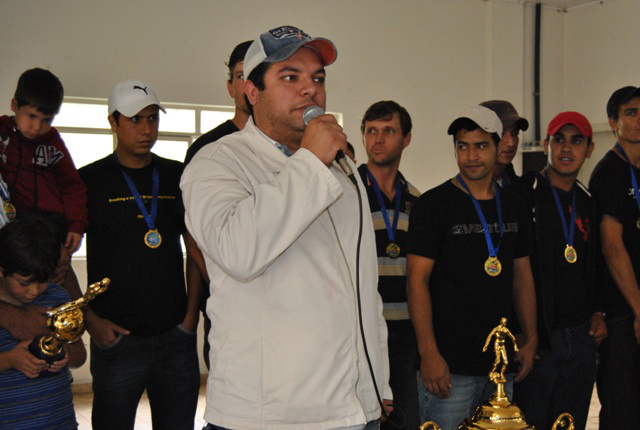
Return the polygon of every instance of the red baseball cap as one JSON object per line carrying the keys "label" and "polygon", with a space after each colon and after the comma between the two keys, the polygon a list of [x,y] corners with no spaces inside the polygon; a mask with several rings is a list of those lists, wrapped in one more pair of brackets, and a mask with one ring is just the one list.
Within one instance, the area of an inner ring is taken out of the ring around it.
{"label": "red baseball cap", "polygon": [[586,117],[578,112],[569,111],[567,112],[563,112],[557,115],[550,121],[547,132],[547,136],[553,136],[564,126],[568,124],[574,125],[584,137],[591,138],[592,136],[592,126]]}

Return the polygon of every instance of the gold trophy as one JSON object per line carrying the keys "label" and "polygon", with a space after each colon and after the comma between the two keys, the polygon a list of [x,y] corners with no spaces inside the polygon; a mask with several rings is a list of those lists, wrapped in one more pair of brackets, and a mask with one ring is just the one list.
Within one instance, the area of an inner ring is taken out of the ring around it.
{"label": "gold trophy", "polygon": [[[518,351],[516,339],[506,326],[507,318],[501,318],[500,324],[491,331],[486,340],[483,351],[486,351],[491,341],[495,336],[494,345],[495,360],[489,375],[489,379],[496,384],[496,389],[490,400],[477,408],[473,416],[466,419],[458,426],[458,430],[535,430],[535,426],[531,425],[526,422],[523,414],[519,407],[509,401],[505,393],[504,386],[506,382],[504,375],[508,362],[505,345],[507,338],[512,340],[514,351]],[[569,413],[563,413],[555,420],[551,430],[574,430],[574,419]],[[429,421],[420,426],[420,430],[441,430],[436,423]]]}
{"label": "gold trophy", "polygon": [[[48,335],[36,337],[29,346],[29,351],[34,355],[50,364],[64,358],[63,343],[72,343],[78,341],[85,330],[84,318],[81,308],[85,306],[98,295],[106,291],[110,283],[109,278],[104,278],[103,280],[90,285],[83,297],[71,302],[60,305],[47,313],[47,327],[49,331]],[[47,376],[51,374],[47,371],[43,371],[40,376]]]}

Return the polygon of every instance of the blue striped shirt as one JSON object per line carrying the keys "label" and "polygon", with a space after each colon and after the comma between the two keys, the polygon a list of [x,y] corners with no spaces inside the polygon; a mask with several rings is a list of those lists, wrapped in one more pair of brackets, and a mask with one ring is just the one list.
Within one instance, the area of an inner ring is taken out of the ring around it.
{"label": "blue striped shirt", "polygon": [[[41,429],[70,430],[77,428],[71,390],[71,374],[66,367],[56,375],[44,378],[29,379],[23,373],[15,369],[10,369],[0,373],[0,430],[37,430]],[[35,299],[33,304],[40,306],[55,306],[69,301],[69,295],[65,289],[52,283],[48,289]],[[19,343],[7,330],[0,328],[0,352],[4,352],[15,348]]]}

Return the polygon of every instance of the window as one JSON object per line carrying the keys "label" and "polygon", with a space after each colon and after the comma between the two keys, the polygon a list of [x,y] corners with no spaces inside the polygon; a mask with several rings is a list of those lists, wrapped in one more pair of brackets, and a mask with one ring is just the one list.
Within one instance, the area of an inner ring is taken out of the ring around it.
{"label": "window", "polygon": [[[63,138],[77,168],[79,168],[105,157],[113,152],[116,146],[116,139],[111,130],[107,119],[108,113],[108,99],[65,97],[60,113],[55,117],[54,124]],[[168,113],[161,113],[158,139],[152,151],[162,157],[176,160],[183,161],[188,147],[196,138],[225,121],[232,118],[234,114],[234,106],[199,105],[162,102]],[[85,241],[75,255],[77,257],[86,257]],[[339,124],[343,126],[343,117],[341,113],[332,113],[337,119]]]}
{"label": "window", "polygon": [[[116,139],[111,130],[107,118],[107,100],[92,98],[74,98],[66,97],[59,113],[55,118],[54,125],[59,131],[69,150],[77,168],[83,167],[112,153],[116,145]],[[188,147],[198,136],[233,117],[234,110],[232,106],[194,105],[186,104],[162,103],[168,113],[161,113],[158,139],[152,151],[163,157],[176,160],[183,161]],[[84,243],[75,256],[80,257],[86,257],[86,251]]]}

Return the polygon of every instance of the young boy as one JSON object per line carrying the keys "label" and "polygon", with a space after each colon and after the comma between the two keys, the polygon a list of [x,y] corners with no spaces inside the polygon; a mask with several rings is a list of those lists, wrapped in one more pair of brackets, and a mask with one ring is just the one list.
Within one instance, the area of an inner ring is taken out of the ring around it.
{"label": "young boy", "polygon": [[11,205],[4,205],[5,212],[9,209],[18,217],[27,212],[35,211],[54,214],[53,218],[59,218],[66,235],[64,244],[67,252],[71,254],[77,250],[87,225],[86,189],[80,178],[69,153],[57,130],[50,125],[60,109],[63,98],[63,88],[59,79],[49,71],[38,68],[34,68],[23,73],[19,79],[16,91],[11,103],[11,109],[14,113],[14,117],[0,116],[0,173],[7,184],[11,195]]}
{"label": "young boy", "polygon": [[[86,351],[81,341],[63,346],[66,353],[65,358],[50,365],[31,354],[28,350],[29,341],[18,342],[7,330],[0,329],[0,429],[76,429],[78,425],[75,418],[70,385],[71,376],[67,366],[78,367],[86,361]],[[56,269],[61,247],[54,227],[49,220],[38,215],[22,217],[0,229],[0,299],[18,306],[29,304],[51,307],[70,301],[69,295],[63,287],[46,283]],[[39,379],[39,373],[46,369],[54,375]]]}

